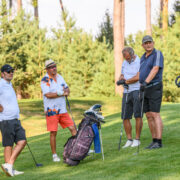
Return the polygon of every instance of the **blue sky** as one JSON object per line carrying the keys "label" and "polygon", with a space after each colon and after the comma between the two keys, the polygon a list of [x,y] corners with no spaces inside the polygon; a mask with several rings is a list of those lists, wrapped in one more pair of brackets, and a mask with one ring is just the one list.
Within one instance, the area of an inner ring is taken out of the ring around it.
{"label": "blue sky", "polygon": [[[62,0],[65,8],[69,11],[70,15],[76,19],[76,26],[82,28],[87,32],[91,32],[94,35],[96,35],[98,31],[98,28],[103,19],[106,9],[109,9],[110,14],[114,13],[113,12],[113,0]],[[125,36],[131,33],[135,33],[140,30],[144,30],[146,25],[145,18],[146,20],[145,13],[145,0],[125,0],[125,22],[126,20],[125,27]],[[39,8],[40,26],[49,28],[53,27],[57,27],[57,23],[62,23],[60,16],[61,11],[60,7],[59,0],[39,0]],[[152,4],[152,23],[156,23],[155,22],[159,8],[160,0],[151,0]],[[172,5],[175,0],[169,0],[169,12],[172,12]],[[27,2],[30,0],[26,0]]]}

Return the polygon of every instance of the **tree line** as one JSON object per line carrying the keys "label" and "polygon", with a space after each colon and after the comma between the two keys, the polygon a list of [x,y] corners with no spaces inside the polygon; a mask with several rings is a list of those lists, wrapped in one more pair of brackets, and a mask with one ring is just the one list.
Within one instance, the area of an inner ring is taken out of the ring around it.
{"label": "tree line", "polygon": [[[96,38],[94,39],[91,34],[86,33],[81,29],[76,27],[76,21],[69,15],[62,5],[62,19],[64,22],[64,26],[60,26],[56,29],[52,29],[52,37],[46,37],[47,30],[39,27],[38,22],[36,17],[32,18],[32,15],[25,13],[22,8],[12,20],[10,17],[10,11],[4,3],[1,4],[0,25],[0,64],[9,63],[16,69],[15,76],[13,83],[18,96],[18,98],[41,98],[40,82],[45,73],[44,66],[45,60],[51,58],[58,63],[58,72],[63,75],[70,87],[72,96],[76,97],[85,96],[115,96],[115,79],[116,64],[114,64],[115,42],[115,34],[113,37],[113,25],[111,16],[106,12],[105,19],[100,27],[100,32]],[[179,42],[179,32],[180,16],[178,10],[172,19],[174,17],[173,23],[169,24],[166,31],[162,34],[162,29],[159,24],[152,26],[152,34],[155,41],[157,49],[161,50],[165,57],[164,84],[164,100],[169,101],[177,101],[178,91],[174,84],[174,79],[179,73],[179,58],[180,53],[177,47]],[[123,46],[130,46],[134,48],[136,53],[140,56],[144,53],[141,47],[141,41],[146,32],[139,32],[134,36],[130,35],[124,39],[124,43]]]}

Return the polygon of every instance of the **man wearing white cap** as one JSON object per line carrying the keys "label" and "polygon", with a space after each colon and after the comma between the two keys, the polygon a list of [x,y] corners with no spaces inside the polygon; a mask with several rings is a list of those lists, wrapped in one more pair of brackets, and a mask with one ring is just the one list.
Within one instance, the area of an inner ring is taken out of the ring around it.
{"label": "man wearing white cap", "polygon": [[58,162],[60,161],[60,157],[56,154],[56,137],[58,128],[58,124],[60,124],[62,128],[68,128],[73,136],[75,136],[77,132],[74,124],[68,113],[67,113],[65,96],[69,95],[70,91],[65,81],[61,75],[57,74],[57,70],[56,63],[52,60],[50,59],[45,62],[45,68],[47,72],[45,76],[42,78],[41,83],[41,88],[43,93],[44,109],[46,116],[47,127],[47,131],[50,131],[50,144],[52,153],[52,157],[54,162]]}

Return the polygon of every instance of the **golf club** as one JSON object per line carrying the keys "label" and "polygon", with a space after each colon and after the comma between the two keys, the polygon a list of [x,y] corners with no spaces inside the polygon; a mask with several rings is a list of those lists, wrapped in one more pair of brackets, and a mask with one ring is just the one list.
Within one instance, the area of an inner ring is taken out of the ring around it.
{"label": "golf club", "polygon": [[121,144],[122,137],[123,131],[124,121],[125,115],[126,107],[128,96],[128,88],[127,91],[125,99],[125,105],[123,115],[123,122],[121,127],[120,138],[118,149],[120,152]]}
{"label": "golf club", "polygon": [[34,156],[32,152],[28,143],[27,144],[28,148],[31,154],[33,159],[36,166],[36,167],[40,167],[44,165],[36,162],[38,161],[36,161]]}
{"label": "golf club", "polygon": [[73,117],[72,114],[69,101],[67,95],[66,97],[65,95],[68,106],[71,116],[72,119],[75,127],[77,131],[78,129],[77,128]]}
{"label": "golf club", "polygon": [[[141,118],[143,118],[143,112],[144,98],[144,90],[142,93],[142,99],[141,112]],[[137,152],[133,154],[135,155],[139,154],[139,146],[140,144],[138,142],[137,151]],[[139,139],[140,141],[140,136]]]}

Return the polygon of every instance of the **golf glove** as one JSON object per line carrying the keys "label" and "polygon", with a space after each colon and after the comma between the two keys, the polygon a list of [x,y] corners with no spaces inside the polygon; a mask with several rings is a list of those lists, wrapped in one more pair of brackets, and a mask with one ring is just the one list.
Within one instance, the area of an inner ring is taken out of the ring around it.
{"label": "golf glove", "polygon": [[148,83],[144,82],[143,82],[140,87],[140,91],[143,91],[141,92],[145,91],[146,86],[147,88]]}
{"label": "golf glove", "polygon": [[124,80],[120,80],[115,83],[119,86],[120,85],[124,85],[125,84],[125,80],[123,79]]}
{"label": "golf glove", "polygon": [[57,93],[58,96],[62,96],[64,93],[64,91],[62,90],[58,90]]}

